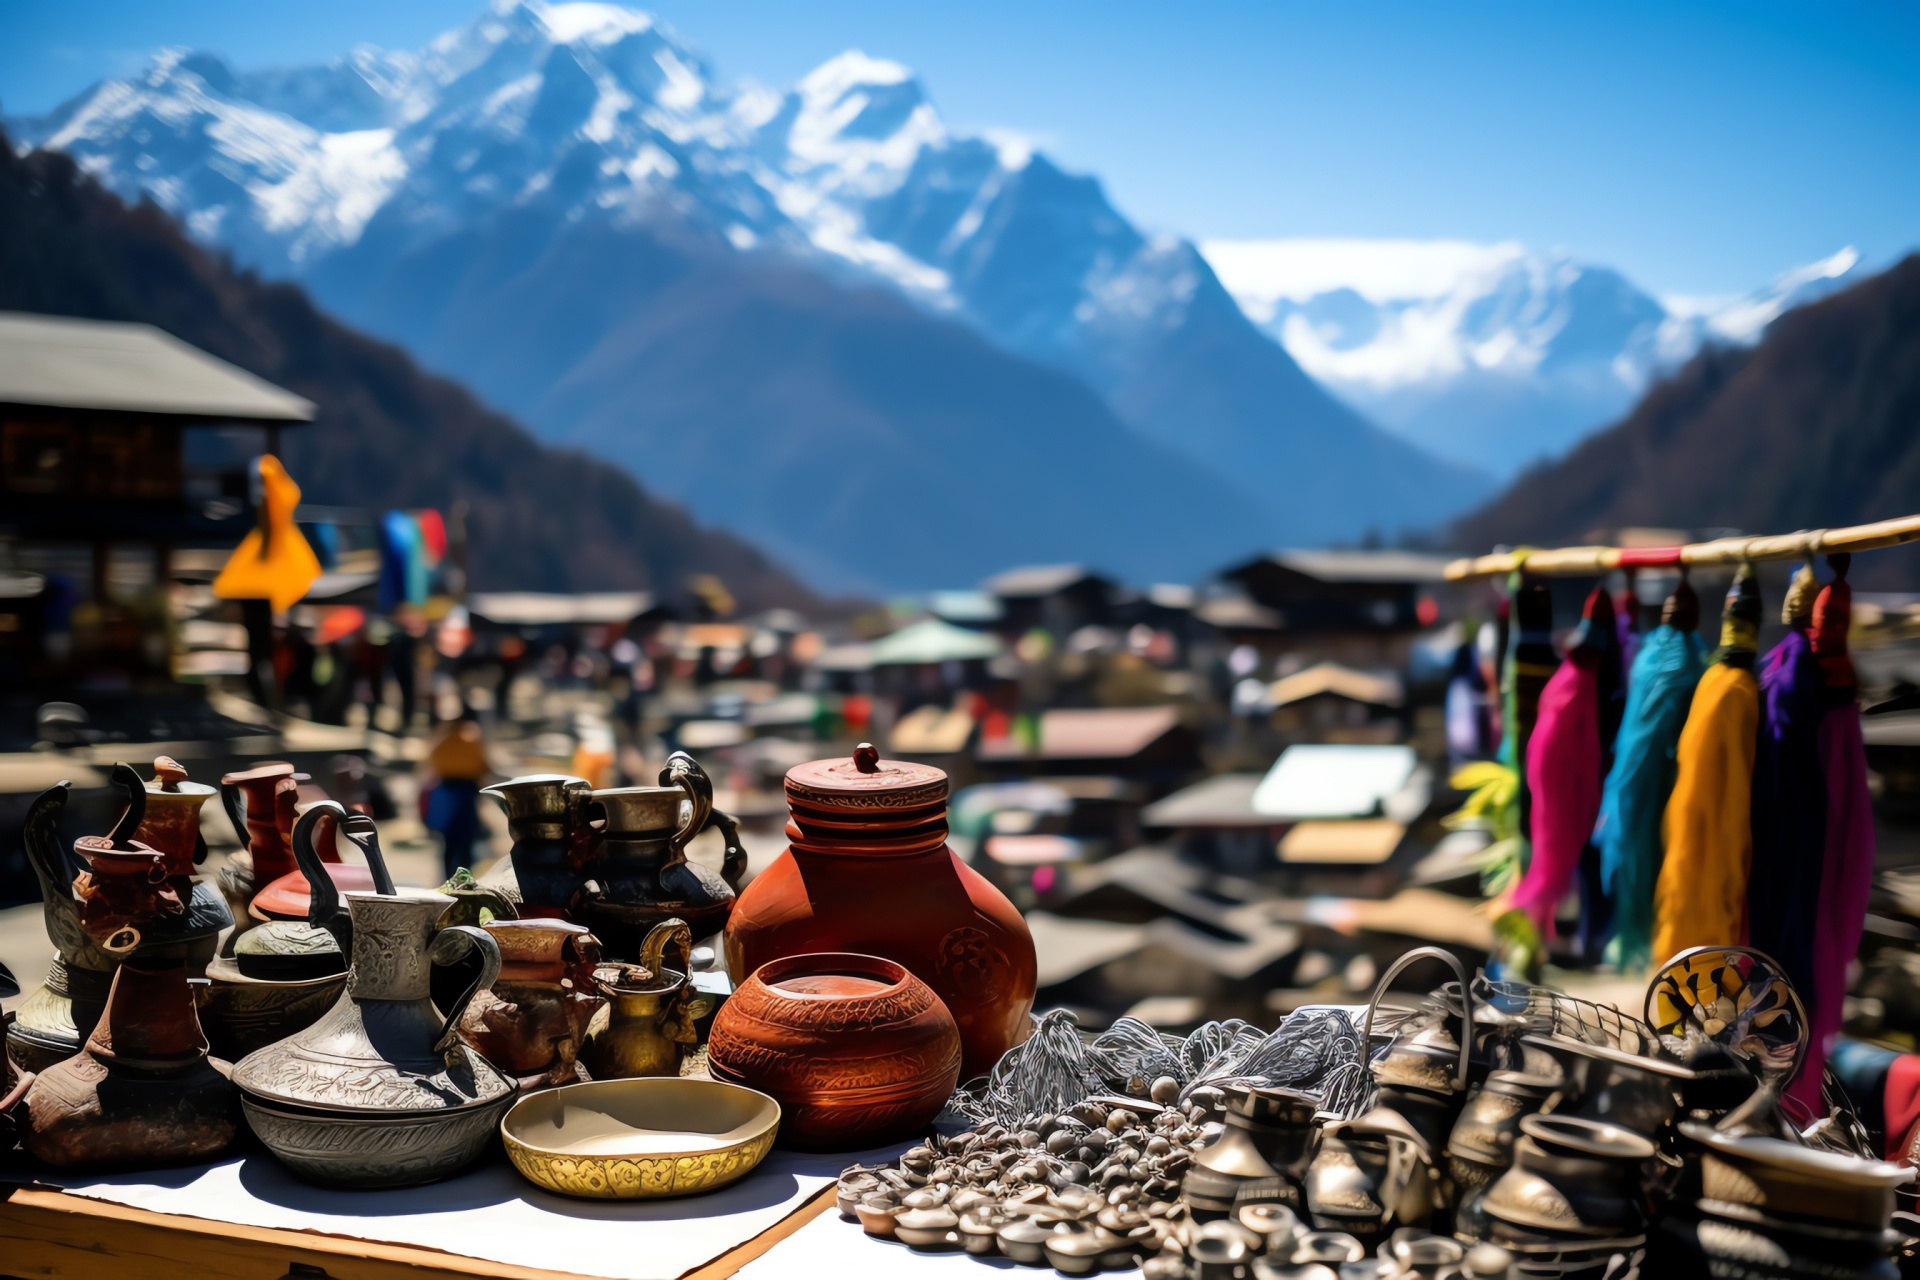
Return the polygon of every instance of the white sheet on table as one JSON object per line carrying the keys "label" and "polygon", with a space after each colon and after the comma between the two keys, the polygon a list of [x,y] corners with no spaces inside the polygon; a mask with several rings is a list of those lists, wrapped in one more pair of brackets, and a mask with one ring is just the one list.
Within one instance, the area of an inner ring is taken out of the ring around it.
{"label": "white sheet on table", "polygon": [[745,1180],[709,1195],[668,1200],[608,1201],[573,1199],[544,1192],[523,1180],[500,1156],[461,1178],[416,1188],[388,1191],[328,1190],[303,1183],[269,1155],[259,1153],[213,1165],[95,1177],[41,1178],[74,1194],[145,1210],[261,1227],[304,1231],[446,1251],[455,1255],[620,1280],[673,1280],[773,1226],[852,1163],[890,1159],[898,1149],[822,1156],[775,1151]]}
{"label": "white sheet on table", "polygon": [[[858,1224],[845,1221],[831,1208],[737,1272],[735,1280],[890,1280],[907,1275],[942,1280],[986,1280],[999,1274],[1017,1272],[1029,1276],[1054,1276],[1051,1268],[1024,1267],[1004,1257],[975,1258],[959,1250],[919,1252],[897,1242],[865,1236]],[[1102,1280],[1139,1280],[1139,1269],[1102,1273]]]}

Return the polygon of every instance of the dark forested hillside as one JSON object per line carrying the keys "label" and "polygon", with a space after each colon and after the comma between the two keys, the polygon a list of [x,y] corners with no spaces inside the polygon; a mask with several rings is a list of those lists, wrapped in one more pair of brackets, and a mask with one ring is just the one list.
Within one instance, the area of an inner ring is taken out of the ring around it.
{"label": "dark forested hillside", "polygon": [[[1524,475],[1497,499],[1455,524],[1449,543],[1480,552],[1497,543],[1549,545],[1580,541],[1592,531],[1631,526],[1686,528],[1729,527],[1756,534],[1848,525],[1920,512],[1920,254],[1844,292],[1782,315],[1753,349],[1708,348],[1648,394],[1622,422],[1591,437],[1563,458]],[[1854,581],[1883,589],[1920,589],[1920,550],[1909,547],[1866,555],[1855,565]]]}
{"label": "dark forested hillside", "polygon": [[811,592],[757,549],[728,534],[699,527],[683,509],[650,496],[622,470],[577,454],[542,446],[511,420],[488,410],[459,385],[422,371],[399,349],[364,336],[321,313],[297,286],[263,282],[191,243],[162,211],[147,202],[133,207],[95,185],[64,155],[39,151],[20,157],[0,134],[0,309],[150,323],[317,403],[315,423],[286,432],[285,460],[310,501],[377,509],[468,503],[474,585],[483,589],[579,590],[649,589],[673,599],[693,573],[718,574],[745,607],[817,605]]}

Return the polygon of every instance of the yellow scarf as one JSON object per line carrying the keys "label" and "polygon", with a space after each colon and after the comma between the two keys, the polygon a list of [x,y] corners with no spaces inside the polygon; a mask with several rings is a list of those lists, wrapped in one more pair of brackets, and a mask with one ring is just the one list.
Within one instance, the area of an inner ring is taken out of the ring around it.
{"label": "yellow scarf", "polygon": [[1758,684],[1753,671],[1720,663],[1711,667],[1699,682],[1678,744],[1676,781],[1663,817],[1664,856],[1657,884],[1653,958],[1660,962],[1687,948],[1704,945],[1738,945],[1745,941],[1747,884],[1752,854],[1750,804],[1759,716]]}

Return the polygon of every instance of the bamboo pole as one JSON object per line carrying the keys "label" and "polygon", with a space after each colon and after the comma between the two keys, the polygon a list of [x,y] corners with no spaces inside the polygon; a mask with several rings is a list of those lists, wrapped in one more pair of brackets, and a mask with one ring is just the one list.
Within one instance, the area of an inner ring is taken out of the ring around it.
{"label": "bamboo pole", "polygon": [[1459,581],[1507,574],[1524,564],[1529,572],[1549,576],[1597,576],[1621,567],[1725,565],[1746,562],[1807,559],[1819,554],[1850,553],[1920,541],[1920,514],[1846,528],[1805,531],[1782,535],[1722,538],[1708,542],[1661,548],[1627,548],[1588,546],[1540,550],[1525,549],[1452,561],[1445,569],[1446,579]]}

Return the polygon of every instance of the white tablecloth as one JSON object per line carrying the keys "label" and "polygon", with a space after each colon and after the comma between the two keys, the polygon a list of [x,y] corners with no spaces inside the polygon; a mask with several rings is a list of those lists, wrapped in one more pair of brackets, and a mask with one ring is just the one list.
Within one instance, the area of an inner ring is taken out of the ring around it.
{"label": "white tablecloth", "polygon": [[[422,1187],[388,1191],[327,1190],[301,1182],[268,1154],[258,1153],[212,1165],[94,1177],[41,1177],[77,1195],[155,1212],[435,1249],[466,1257],[625,1280],[671,1280],[773,1227],[851,1164],[892,1158],[897,1148],[823,1156],[774,1151],[747,1179],[709,1195],[670,1200],[620,1201],[579,1200],[547,1193],[526,1182],[499,1156],[466,1176]],[[857,1238],[862,1234],[828,1210],[829,1224]]]}

